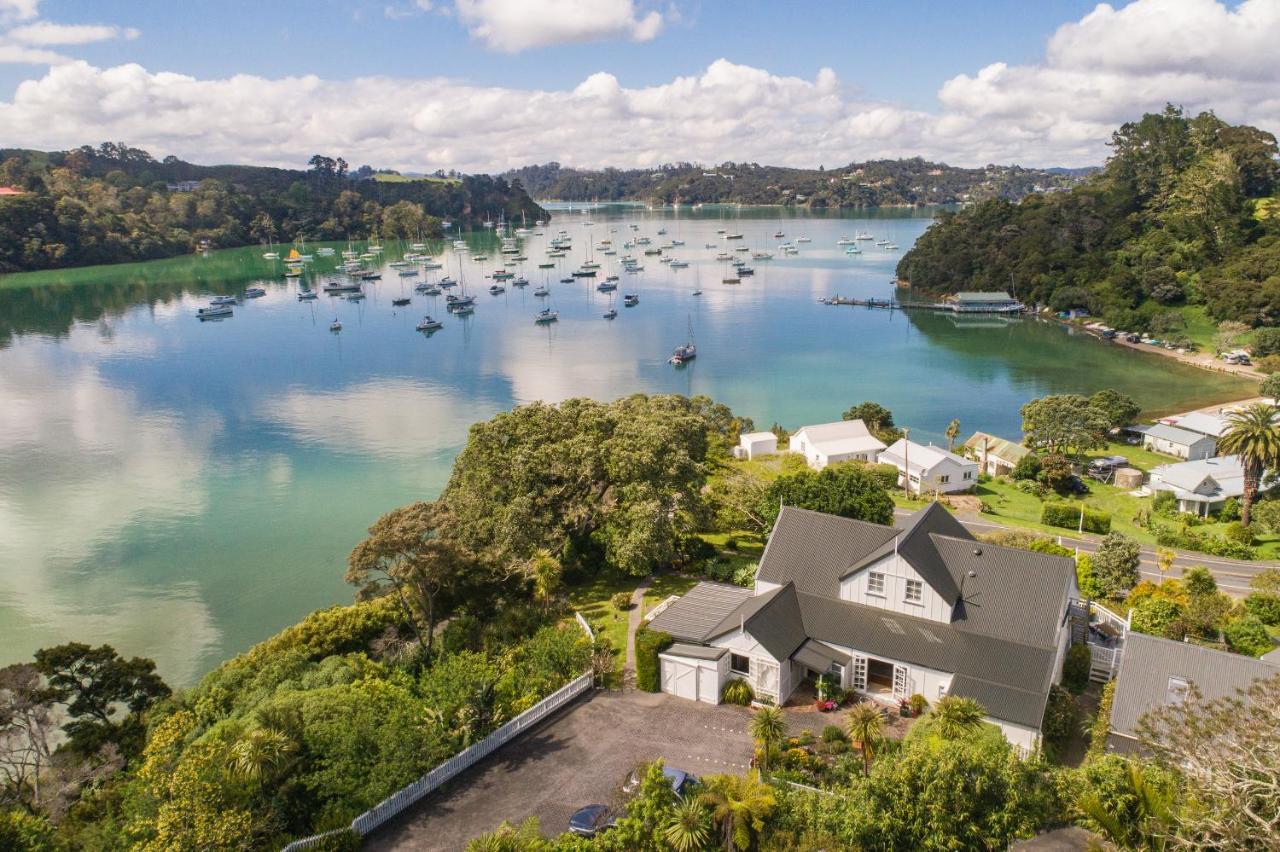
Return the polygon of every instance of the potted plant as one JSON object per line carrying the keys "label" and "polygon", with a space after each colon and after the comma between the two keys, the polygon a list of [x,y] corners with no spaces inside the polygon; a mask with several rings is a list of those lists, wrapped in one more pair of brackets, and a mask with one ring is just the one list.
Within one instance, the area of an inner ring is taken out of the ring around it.
{"label": "potted plant", "polygon": [[900,699],[899,706],[900,717],[905,718],[911,718],[912,714],[912,709],[908,700],[904,699]]}
{"label": "potted plant", "polygon": [[911,695],[908,701],[912,717],[920,717],[928,708],[929,704],[926,698],[920,693]]}

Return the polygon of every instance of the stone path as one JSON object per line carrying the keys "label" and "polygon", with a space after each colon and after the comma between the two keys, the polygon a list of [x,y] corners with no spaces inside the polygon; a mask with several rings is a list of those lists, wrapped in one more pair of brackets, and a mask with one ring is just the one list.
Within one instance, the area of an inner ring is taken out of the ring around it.
{"label": "stone path", "polygon": [[635,635],[642,623],[644,600],[644,594],[650,587],[651,578],[645,578],[634,591],[631,597],[631,607],[628,613],[628,628],[623,677],[623,689],[628,690],[634,688],[635,680]]}

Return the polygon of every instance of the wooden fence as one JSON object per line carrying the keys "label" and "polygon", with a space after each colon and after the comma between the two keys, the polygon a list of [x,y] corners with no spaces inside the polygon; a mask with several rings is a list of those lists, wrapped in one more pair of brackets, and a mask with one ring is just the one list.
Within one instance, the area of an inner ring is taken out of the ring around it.
{"label": "wooden fence", "polygon": [[[491,733],[487,737],[432,769],[428,773],[353,819],[349,827],[331,831],[293,841],[283,848],[282,852],[297,852],[315,847],[331,837],[349,832],[365,836],[399,815],[426,796],[538,723],[591,688],[594,676],[589,672],[577,678]],[[575,614],[579,623],[588,636],[594,638],[593,630],[579,612]]]}

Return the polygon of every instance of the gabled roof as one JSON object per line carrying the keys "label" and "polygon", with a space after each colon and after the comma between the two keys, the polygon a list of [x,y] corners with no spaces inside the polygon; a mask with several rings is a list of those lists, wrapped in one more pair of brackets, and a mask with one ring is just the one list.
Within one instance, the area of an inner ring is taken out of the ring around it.
{"label": "gabled roof", "polygon": [[1233,696],[1238,689],[1247,688],[1255,679],[1280,676],[1280,666],[1250,657],[1211,649],[1188,643],[1172,641],[1130,631],[1125,637],[1124,648],[1113,700],[1111,726],[1113,732],[1133,738],[1140,717],[1145,713],[1166,704],[1169,698],[1170,677],[1180,678],[1195,685],[1205,699]]}
{"label": "gabled roof", "polygon": [[1203,484],[1207,478],[1211,478],[1217,485],[1217,496],[1224,498],[1242,496],[1244,472],[1238,456],[1233,455],[1157,466],[1151,470],[1152,478],[1159,478],[1159,484],[1164,484],[1179,492],[1193,492]]}
{"label": "gabled roof", "polygon": [[742,628],[777,660],[785,661],[807,640],[794,583],[789,583],[784,586],[749,598],[739,607],[725,617],[718,626],[709,633],[707,638],[712,639]]}
{"label": "gabled roof", "polygon": [[1012,298],[1007,292],[999,291],[963,291],[957,293],[952,297],[954,301],[963,303],[968,302],[1014,302]]}
{"label": "gabled roof", "polygon": [[809,445],[828,455],[877,451],[885,449],[885,444],[873,435],[862,420],[856,419],[801,427],[792,434],[793,438],[803,434]]}
{"label": "gabled roof", "polygon": [[1172,423],[1178,428],[1203,434],[1218,438],[1227,430],[1228,423],[1224,417],[1196,411],[1174,419]]}
{"label": "gabled roof", "polygon": [[954,606],[959,594],[959,578],[952,576],[934,541],[934,535],[947,536],[973,542],[973,535],[940,504],[935,502],[914,514],[905,522],[896,550],[948,604]]}
{"label": "gabled roof", "polygon": [[711,582],[700,582],[650,621],[648,627],[653,630],[667,633],[678,641],[702,643],[725,618],[752,596],[751,590],[740,586]]}
{"label": "gabled roof", "polygon": [[793,507],[783,506],[761,559],[756,580],[781,585],[794,581],[797,590],[835,597],[839,595],[839,581],[856,564],[894,538],[896,531],[891,527]]}
{"label": "gabled roof", "polygon": [[1130,430],[1155,438],[1186,446],[1191,446],[1204,440],[1214,440],[1211,437],[1203,434],[1163,423],[1158,423],[1150,426],[1131,427]]}
{"label": "gabled roof", "polygon": [[1030,453],[1030,449],[1019,444],[984,432],[978,431],[971,436],[961,445],[975,451],[978,460],[980,463],[984,438],[986,441],[987,453],[1001,459],[1015,463]]}
{"label": "gabled roof", "polygon": [[944,461],[949,461],[960,466],[976,467],[976,462],[934,445],[922,445],[903,439],[899,439],[881,454],[881,461],[909,466],[911,472],[929,471]]}

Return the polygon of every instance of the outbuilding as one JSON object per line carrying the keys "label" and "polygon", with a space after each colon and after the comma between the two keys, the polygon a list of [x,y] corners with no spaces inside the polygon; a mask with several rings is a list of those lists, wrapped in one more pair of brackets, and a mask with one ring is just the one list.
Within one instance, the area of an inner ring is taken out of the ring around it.
{"label": "outbuilding", "polygon": [[1191,461],[1212,458],[1215,454],[1217,441],[1215,437],[1164,423],[1159,423],[1149,426],[1130,427],[1129,431],[1135,432],[1141,435],[1144,448]]}
{"label": "outbuilding", "polygon": [[741,433],[738,446],[734,448],[734,457],[748,460],[767,455],[775,454],[777,450],[777,437],[773,432],[763,431],[761,432]]}
{"label": "outbuilding", "polygon": [[856,419],[801,427],[790,436],[789,450],[802,454],[811,468],[821,470],[831,463],[854,460],[874,463],[886,445],[873,435],[862,420]]}

